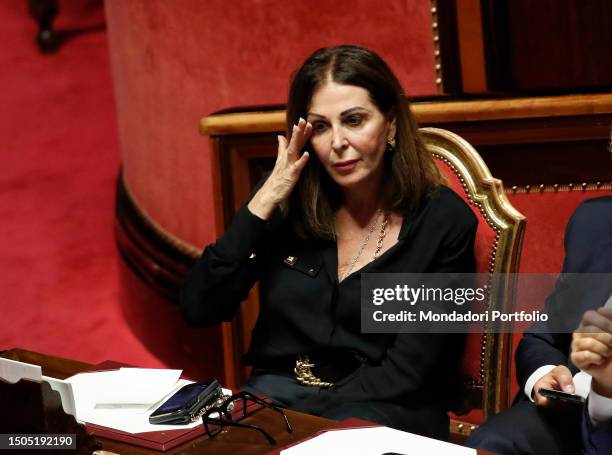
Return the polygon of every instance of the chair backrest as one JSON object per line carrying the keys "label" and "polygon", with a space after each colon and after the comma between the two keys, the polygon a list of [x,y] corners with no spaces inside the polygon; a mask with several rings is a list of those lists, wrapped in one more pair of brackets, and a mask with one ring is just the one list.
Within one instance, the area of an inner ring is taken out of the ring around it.
{"label": "chair backrest", "polygon": [[[495,272],[497,279],[488,281],[490,291],[487,309],[508,312],[514,309],[514,273],[518,272],[520,254],[526,218],[513,208],[506,197],[501,180],[493,177],[481,157],[469,143],[454,133],[436,128],[421,128],[421,132],[427,148],[433,155],[447,181],[447,185],[464,198],[479,220],[475,248],[477,271],[492,278]],[[462,414],[474,408],[483,408],[484,420],[508,406],[509,400],[512,338],[510,333],[500,334],[486,328],[484,332],[467,334],[465,354],[462,363],[462,373],[465,385],[465,392],[462,402],[457,404],[456,414]]]}

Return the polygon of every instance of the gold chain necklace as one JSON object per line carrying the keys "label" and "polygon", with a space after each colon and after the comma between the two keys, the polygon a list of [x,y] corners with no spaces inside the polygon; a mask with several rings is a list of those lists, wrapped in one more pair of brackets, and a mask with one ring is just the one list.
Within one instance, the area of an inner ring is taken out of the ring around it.
{"label": "gold chain necklace", "polygon": [[359,249],[352,260],[348,268],[342,276],[342,281],[350,274],[360,257],[369,241],[376,226],[376,222],[382,213],[383,219],[381,223],[375,251],[373,257],[374,260],[379,256],[383,246],[384,237],[386,236],[386,229],[388,222],[388,214],[379,209],[378,208],[374,219]]}

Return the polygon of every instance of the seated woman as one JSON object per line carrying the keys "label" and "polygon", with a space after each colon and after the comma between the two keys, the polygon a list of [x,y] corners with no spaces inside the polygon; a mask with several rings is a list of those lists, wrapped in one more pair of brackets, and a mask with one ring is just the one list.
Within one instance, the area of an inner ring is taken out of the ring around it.
{"label": "seated woman", "polygon": [[460,197],[442,184],[439,171],[422,142],[401,85],[386,63],[372,51],[351,45],[316,50],[296,72],[290,87],[287,112],[287,137],[278,136],[278,155],[272,174],[258,184],[221,239],[207,247],[190,272],[181,291],[181,305],[184,316],[191,325],[208,325],[231,320],[255,283],[259,279],[261,308],[245,363],[253,365],[253,374],[243,389],[270,397],[285,407],[333,419],[357,417],[433,437],[448,437],[447,407],[459,381],[458,364],[462,351],[462,336],[443,334],[361,334],[360,303],[361,273],[418,273],[473,272],[476,266],[473,251],[477,219]]}

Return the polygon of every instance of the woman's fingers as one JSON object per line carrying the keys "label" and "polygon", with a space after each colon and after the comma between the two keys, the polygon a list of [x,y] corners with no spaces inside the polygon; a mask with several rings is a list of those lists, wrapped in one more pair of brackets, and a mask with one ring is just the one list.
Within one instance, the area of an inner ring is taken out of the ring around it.
{"label": "woman's fingers", "polygon": [[302,170],[305,166],[309,158],[309,154],[308,152],[304,152],[300,158],[294,163],[294,175],[298,178]]}
{"label": "woman's fingers", "polygon": [[300,126],[301,118],[300,121],[297,125],[293,125],[291,136],[289,139],[289,142],[286,151],[288,155],[291,155],[295,153],[295,149],[297,144]]}
{"label": "woman's fingers", "polygon": [[284,167],[284,163],[286,162],[286,151],[288,144],[287,139],[281,135],[277,136],[278,141],[278,145],[276,163],[275,168]]}
{"label": "woman's fingers", "polygon": [[303,131],[302,142],[301,147],[303,147],[311,136],[313,129],[312,124],[308,122],[305,122],[304,133]]}
{"label": "woman's fingers", "polygon": [[290,159],[297,160],[299,155],[299,152],[304,146],[308,140],[312,132],[312,125],[304,120],[305,119],[300,118],[297,124],[293,126],[292,131],[291,137],[288,144],[287,149],[287,155]]}

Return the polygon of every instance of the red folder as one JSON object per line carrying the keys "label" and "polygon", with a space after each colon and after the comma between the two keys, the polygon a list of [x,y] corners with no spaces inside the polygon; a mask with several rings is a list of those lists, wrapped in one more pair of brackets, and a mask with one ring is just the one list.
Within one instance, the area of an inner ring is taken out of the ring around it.
{"label": "red folder", "polygon": [[[161,451],[166,451],[195,438],[205,435],[205,431],[203,425],[192,428],[141,433],[129,433],[114,429],[87,423],[85,425],[87,432],[93,435],[115,440],[138,446],[145,447]],[[247,407],[247,414],[250,414],[262,408],[261,404],[249,403]],[[232,414],[236,416],[241,415],[242,411],[240,406],[237,402],[235,408]]]}
{"label": "red folder", "polygon": [[161,451],[167,451],[181,444],[204,434],[204,428],[201,426],[193,428],[164,431],[140,433],[128,433],[114,429],[86,423],[85,426],[87,432],[93,435],[119,441],[133,445],[140,446]]}

